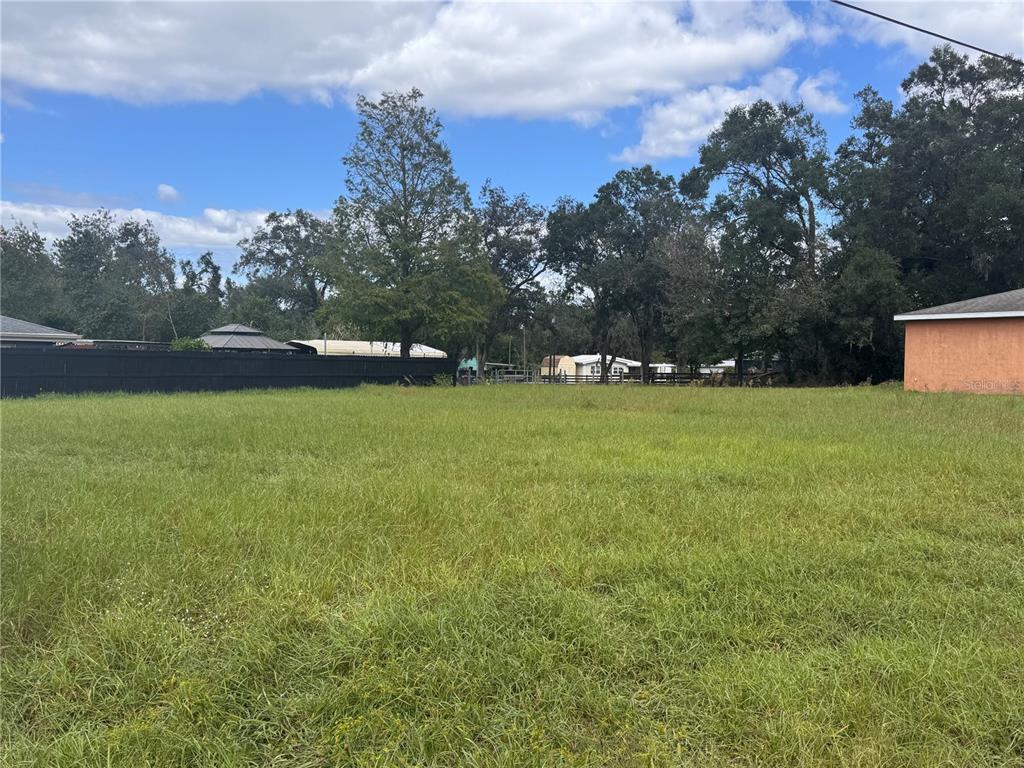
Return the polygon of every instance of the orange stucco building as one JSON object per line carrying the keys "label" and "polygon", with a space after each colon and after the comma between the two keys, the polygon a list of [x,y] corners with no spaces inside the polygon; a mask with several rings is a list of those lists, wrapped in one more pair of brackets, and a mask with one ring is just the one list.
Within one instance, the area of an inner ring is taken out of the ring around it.
{"label": "orange stucco building", "polygon": [[1010,394],[1024,394],[1024,289],[1021,289],[920,310],[896,316],[895,320],[905,322],[904,388],[908,390]]}

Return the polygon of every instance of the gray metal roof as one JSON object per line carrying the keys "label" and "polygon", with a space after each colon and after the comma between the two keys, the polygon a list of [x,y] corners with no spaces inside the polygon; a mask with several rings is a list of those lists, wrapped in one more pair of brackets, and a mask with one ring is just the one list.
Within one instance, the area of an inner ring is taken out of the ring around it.
{"label": "gray metal roof", "polygon": [[988,295],[913,311],[895,316],[895,320],[962,319],[1004,317],[1024,317],[1024,288]]}
{"label": "gray metal roof", "polygon": [[241,324],[229,324],[207,331],[207,334],[235,334],[258,335],[263,335],[261,331],[257,329]]}
{"label": "gray metal roof", "polygon": [[7,316],[0,315],[0,336],[11,339],[49,341],[68,341],[81,338],[79,334],[50,327]]}
{"label": "gray metal roof", "polygon": [[270,338],[263,334],[259,330],[240,324],[230,324],[209,331],[201,337],[204,342],[213,349],[231,349],[261,351],[276,351],[295,352],[295,348]]}

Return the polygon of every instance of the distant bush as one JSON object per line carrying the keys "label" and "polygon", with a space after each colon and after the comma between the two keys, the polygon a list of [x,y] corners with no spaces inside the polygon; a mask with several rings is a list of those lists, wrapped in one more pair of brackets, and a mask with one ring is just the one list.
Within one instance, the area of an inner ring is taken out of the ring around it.
{"label": "distant bush", "polygon": [[170,351],[206,351],[211,350],[209,346],[202,338],[196,338],[184,337],[173,340],[170,344]]}
{"label": "distant bush", "polygon": [[453,382],[453,377],[448,374],[435,374],[433,378],[433,384],[437,386],[452,386]]}

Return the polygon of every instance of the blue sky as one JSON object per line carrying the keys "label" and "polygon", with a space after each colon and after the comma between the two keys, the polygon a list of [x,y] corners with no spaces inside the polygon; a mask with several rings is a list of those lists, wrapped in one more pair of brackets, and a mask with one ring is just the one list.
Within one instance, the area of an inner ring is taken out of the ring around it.
{"label": "blue sky", "polygon": [[[34,222],[47,236],[60,236],[67,215],[101,206],[154,221],[167,247],[185,257],[210,247],[225,266],[233,262],[237,238],[247,235],[268,210],[301,207],[325,212],[345,187],[340,159],[355,136],[354,95],[417,85],[441,114],[458,173],[476,190],[486,178],[547,205],[563,194],[586,199],[620,168],[647,161],[675,175],[692,166],[700,142],[731,106],[760,98],[802,100],[816,113],[834,145],[848,134],[856,90],[869,83],[896,99],[900,80],[926,56],[934,40],[822,3],[741,2],[633,4],[223,3],[60,4],[3,2],[3,16],[2,187],[3,218]],[[1024,3],[863,3],[875,9],[1003,51],[1024,53]]]}

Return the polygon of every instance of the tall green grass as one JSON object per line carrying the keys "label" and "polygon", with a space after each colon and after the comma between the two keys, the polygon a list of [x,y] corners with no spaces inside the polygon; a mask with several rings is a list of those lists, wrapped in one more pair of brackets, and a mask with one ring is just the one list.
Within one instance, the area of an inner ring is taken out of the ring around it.
{"label": "tall green grass", "polygon": [[2,725],[3,765],[240,766],[530,765],[643,766],[1019,766],[1024,764],[1024,398],[912,395],[895,389],[735,390],[511,386],[53,398],[2,402]]}

